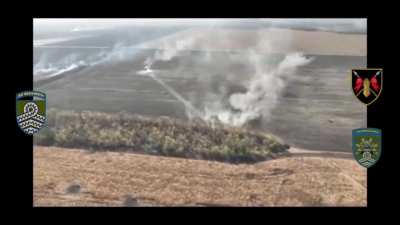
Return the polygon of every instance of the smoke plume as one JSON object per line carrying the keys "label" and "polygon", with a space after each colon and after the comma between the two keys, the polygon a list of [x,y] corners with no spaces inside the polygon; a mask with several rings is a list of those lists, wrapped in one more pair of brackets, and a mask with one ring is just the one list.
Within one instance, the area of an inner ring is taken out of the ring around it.
{"label": "smoke plume", "polygon": [[[257,119],[269,120],[271,111],[277,104],[280,95],[286,86],[296,74],[297,68],[305,65],[311,62],[313,58],[308,58],[299,52],[286,54],[283,59],[274,65],[264,65],[263,59],[265,56],[253,51],[246,51],[239,57],[231,57],[232,60],[241,61],[245,63],[250,63],[256,73],[252,74],[245,74],[245,76],[251,78],[236,91],[229,90],[229,85],[218,94],[212,93],[211,100],[201,104],[201,108],[197,108],[193,106],[192,101],[196,101],[196,99],[187,100],[175,90],[160,79],[156,77],[154,73],[148,73],[150,77],[159,83],[179,101],[185,105],[187,117],[190,119],[198,118],[204,121],[214,122],[217,121],[234,126],[242,126],[248,122]],[[168,61],[182,54],[186,51],[192,49],[196,43],[196,48],[200,44],[193,39],[184,39],[164,45],[161,50],[157,51],[153,56],[147,58],[144,63],[145,70],[138,73],[144,75],[147,71],[151,71],[152,64],[158,61]],[[205,56],[208,63],[218,63],[218,60],[213,58],[209,51]],[[258,45],[269,45],[263,39]],[[247,58],[243,61],[243,55]],[[211,81],[209,85],[214,85]]]}
{"label": "smoke plume", "polygon": [[300,66],[306,65],[312,60],[305,57],[300,53],[294,53],[286,55],[282,61],[275,68],[269,69],[264,69],[260,64],[259,57],[253,54],[251,60],[256,70],[256,72],[245,86],[247,91],[234,93],[230,94],[227,105],[220,101],[213,102],[205,106],[204,111],[204,120],[216,119],[224,123],[236,126],[241,126],[252,120],[258,119],[261,117],[265,120],[269,120],[271,111],[277,105],[279,96],[293,76],[295,76],[296,69]]}

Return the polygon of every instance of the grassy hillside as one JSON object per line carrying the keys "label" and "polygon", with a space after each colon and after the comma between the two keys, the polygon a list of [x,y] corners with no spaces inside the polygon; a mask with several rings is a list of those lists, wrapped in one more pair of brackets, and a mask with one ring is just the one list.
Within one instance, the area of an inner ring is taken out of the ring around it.
{"label": "grassy hillside", "polygon": [[288,148],[274,137],[266,134],[238,128],[228,127],[218,123],[210,124],[199,121],[187,122],[166,117],[152,118],[122,112],[112,114],[108,113],[84,111],[80,112],[51,109],[47,114],[47,127],[43,128],[35,138],[34,143],[38,145],[67,147],[72,148],[82,148],[94,150],[128,151],[159,155],[201,159],[207,159],[235,163],[263,161],[270,158],[277,154],[285,152]]}
{"label": "grassy hillside", "polygon": [[97,152],[89,154],[85,150],[50,147],[34,146],[34,187],[33,198],[34,206],[366,206],[367,200],[367,194],[366,169],[362,167],[353,159],[307,156],[299,156],[283,157],[273,160],[252,164],[232,164],[216,162],[205,160],[193,160],[170,157],[154,156],[118,152]]}

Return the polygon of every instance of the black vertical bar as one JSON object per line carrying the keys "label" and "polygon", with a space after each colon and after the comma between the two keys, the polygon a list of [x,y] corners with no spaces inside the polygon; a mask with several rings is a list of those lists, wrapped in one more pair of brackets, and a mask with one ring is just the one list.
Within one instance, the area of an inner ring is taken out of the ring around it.
{"label": "black vertical bar", "polygon": [[388,72],[383,60],[384,53],[382,49],[382,38],[383,32],[377,17],[369,16],[367,23],[367,64],[368,68],[383,68],[383,78],[381,94],[377,100],[367,107],[367,117],[368,115],[367,126],[370,128],[378,128],[382,130],[382,150],[380,159],[374,166],[368,169],[368,178],[367,182],[368,196],[368,206],[375,207],[384,204],[383,196],[384,192],[383,190],[384,184],[383,174],[385,173],[385,162],[388,158],[387,151],[390,149],[386,149],[387,144],[386,140],[387,134],[384,125],[384,109],[385,93],[388,89],[389,77]]}

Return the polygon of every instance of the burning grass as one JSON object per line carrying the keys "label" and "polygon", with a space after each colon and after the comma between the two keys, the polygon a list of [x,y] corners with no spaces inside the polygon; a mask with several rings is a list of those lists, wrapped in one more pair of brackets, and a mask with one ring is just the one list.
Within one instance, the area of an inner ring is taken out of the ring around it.
{"label": "burning grass", "polygon": [[95,151],[100,150],[123,151],[143,153],[158,155],[212,160],[235,163],[249,163],[269,159],[275,155],[286,151],[287,147],[274,137],[270,135],[253,131],[216,124],[211,125],[200,121],[187,122],[166,117],[152,118],[122,112],[114,114],[99,112],[84,111],[80,112],[70,111],[62,111],[51,109],[47,114],[47,127],[42,129],[34,140],[35,144],[48,146],[50,145],[73,148],[83,148]]}

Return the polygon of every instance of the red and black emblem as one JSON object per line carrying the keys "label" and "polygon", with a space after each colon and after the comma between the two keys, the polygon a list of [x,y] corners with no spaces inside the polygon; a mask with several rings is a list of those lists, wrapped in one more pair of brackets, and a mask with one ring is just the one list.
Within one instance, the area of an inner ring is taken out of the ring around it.
{"label": "red and black emblem", "polygon": [[367,105],[373,103],[379,96],[382,90],[383,73],[383,69],[353,69],[351,73],[352,83],[352,88],[353,92],[360,101]]}

